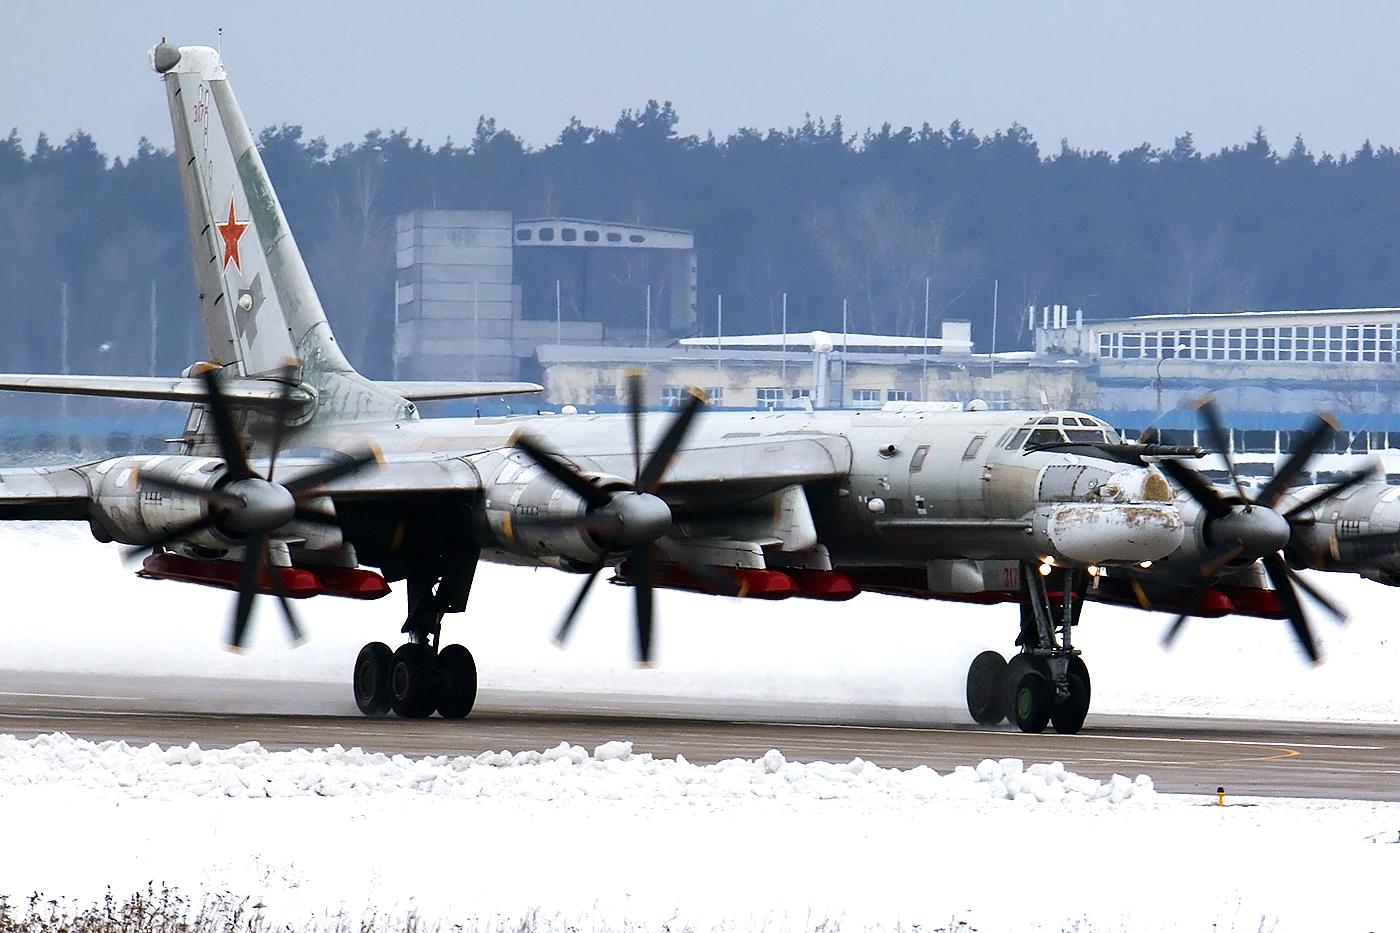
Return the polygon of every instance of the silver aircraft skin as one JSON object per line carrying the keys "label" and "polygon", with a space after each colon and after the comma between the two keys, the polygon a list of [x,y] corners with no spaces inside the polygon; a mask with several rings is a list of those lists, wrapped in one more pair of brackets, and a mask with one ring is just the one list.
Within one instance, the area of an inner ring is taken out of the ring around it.
{"label": "silver aircraft skin", "polygon": [[[416,401],[538,391],[529,383],[373,382],[356,373],[339,349],[219,58],[209,47],[173,47],[163,41],[149,53],[170,105],[208,356],[179,378],[0,375],[0,389],[190,401],[191,413],[177,453],[121,457],[93,464],[0,471],[0,519],[86,521],[97,539],[150,549],[140,575],[228,588],[239,592],[231,644],[241,645],[255,594],[277,596],[294,635],[301,632],[289,599],[326,595],[376,599],[402,580],[409,596],[404,645],[366,644],[354,666],[354,695],[365,714],[465,716],[476,697],[476,664],[462,645],[440,645],[443,615],[465,610],[478,560],[541,565],[581,574],[586,583],[566,618],[564,635],[591,583],[604,569],[635,588],[641,660],[650,659],[653,589],[670,587],[756,598],[848,599],[864,591],[930,598],[1017,602],[1021,605],[1020,654],[978,658],[968,676],[969,709],[984,724],[1009,718],[1025,731],[1079,731],[1089,704],[1088,672],[1071,638],[1084,598],[1094,599],[1101,578],[1142,573],[1154,562],[1202,544],[1154,459],[1128,451],[1108,425],[1077,412],[794,411],[750,413],[705,410],[698,395],[676,412],[419,419]],[[633,402],[640,409],[641,378],[630,377]]]}

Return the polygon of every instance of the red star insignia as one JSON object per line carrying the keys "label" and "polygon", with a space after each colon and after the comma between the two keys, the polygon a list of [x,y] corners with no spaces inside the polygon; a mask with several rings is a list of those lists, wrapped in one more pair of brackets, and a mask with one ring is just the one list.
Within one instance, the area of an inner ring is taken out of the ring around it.
{"label": "red star insignia", "polygon": [[239,252],[239,240],[249,224],[245,222],[238,222],[236,218],[234,200],[231,194],[229,204],[227,222],[221,223],[216,221],[215,225],[224,242],[224,255],[223,264],[225,269],[230,261],[241,271],[241,266]]}

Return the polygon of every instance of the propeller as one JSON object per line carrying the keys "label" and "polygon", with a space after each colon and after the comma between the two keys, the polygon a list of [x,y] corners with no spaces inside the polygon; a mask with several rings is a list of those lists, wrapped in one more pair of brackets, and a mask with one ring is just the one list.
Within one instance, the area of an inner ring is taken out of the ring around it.
{"label": "propeller", "polygon": [[561,485],[579,497],[588,507],[583,517],[518,518],[513,528],[572,527],[588,534],[606,553],[593,565],[557,629],[556,641],[565,642],[595,582],[612,557],[621,556],[634,592],[637,656],[640,664],[648,667],[652,658],[656,565],[660,557],[678,565],[707,589],[733,596],[738,591],[731,578],[686,557],[669,534],[673,522],[669,506],[655,494],[707,399],[698,389],[694,389],[670,422],[654,450],[644,458],[642,446],[642,375],[635,370],[627,374],[626,389],[633,464],[633,483],[619,490],[601,489],[540,442],[522,433],[513,445]]}
{"label": "propeller", "polygon": [[336,518],[305,504],[329,482],[353,474],[379,459],[378,451],[366,450],[322,464],[283,483],[274,480],[278,456],[294,413],[293,393],[299,363],[287,362],[278,373],[282,388],[271,411],[273,425],[267,474],[262,476],[248,463],[246,442],[236,425],[216,368],[201,373],[206,392],[204,403],[212,421],[215,439],[226,468],[220,485],[214,489],[153,475],[139,475],[139,485],[200,498],[208,505],[208,514],[127,551],[129,560],[170,546],[211,528],[242,542],[243,549],[235,608],[227,645],[240,651],[245,642],[253,604],[262,582],[271,588],[278,601],[293,642],[303,641],[304,632],[277,573],[264,574],[264,567],[274,567],[272,548],[279,530],[293,520],[324,527],[339,528]]}
{"label": "propeller", "polygon": [[1215,577],[1228,566],[1262,561],[1264,571],[1277,594],[1294,636],[1306,656],[1315,664],[1321,657],[1298,594],[1300,589],[1339,621],[1345,622],[1345,612],[1292,569],[1284,555],[1293,556],[1293,528],[1310,508],[1370,478],[1372,468],[1351,473],[1281,513],[1278,505],[1312,457],[1330,440],[1338,425],[1327,415],[1319,415],[1290,455],[1253,498],[1249,495],[1230,456],[1228,434],[1215,401],[1206,396],[1197,407],[1217,453],[1224,459],[1235,495],[1222,495],[1206,477],[1176,460],[1161,460],[1157,466],[1195,501],[1205,513],[1204,537],[1208,548],[1196,573],[1203,582],[1189,609],[1177,617],[1164,634],[1163,643],[1169,648],[1179,635],[1187,619],[1198,611]]}

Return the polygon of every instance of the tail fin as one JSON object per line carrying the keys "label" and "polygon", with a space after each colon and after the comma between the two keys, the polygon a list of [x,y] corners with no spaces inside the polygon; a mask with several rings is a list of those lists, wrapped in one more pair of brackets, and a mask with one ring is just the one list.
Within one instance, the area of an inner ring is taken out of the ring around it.
{"label": "tail fin", "polygon": [[193,256],[195,274],[210,361],[231,368],[244,377],[276,372],[289,357],[302,361],[302,378],[322,392],[320,408],[354,408],[356,417],[371,415],[400,417],[414,410],[403,398],[360,377],[345,358],[332,333],[317,294],[216,51],[206,47],[174,47],[163,41],[150,51],[150,63],[166,85]]}

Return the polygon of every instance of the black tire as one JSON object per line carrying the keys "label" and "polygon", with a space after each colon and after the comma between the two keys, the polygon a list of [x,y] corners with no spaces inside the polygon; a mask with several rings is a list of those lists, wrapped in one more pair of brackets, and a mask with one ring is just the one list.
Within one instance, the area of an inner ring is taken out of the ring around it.
{"label": "black tire", "polygon": [[968,709],[974,721],[982,725],[991,726],[998,724],[1005,718],[1004,691],[1003,685],[1007,663],[1004,657],[995,651],[987,650],[975,657],[969,668],[966,685],[966,696]]}
{"label": "black tire", "polygon": [[430,716],[435,708],[434,671],[434,652],[428,645],[407,642],[394,652],[390,672],[391,705],[396,714],[404,718],[424,718]]}
{"label": "black tire", "polygon": [[1050,716],[1055,732],[1069,735],[1078,734],[1082,729],[1089,707],[1089,692],[1085,681],[1072,671],[1068,676],[1070,695],[1056,704]]}
{"label": "black tire", "polygon": [[393,655],[391,649],[384,643],[370,643],[362,647],[355,663],[352,685],[357,706],[364,716],[383,717],[391,711],[390,671]]}
{"label": "black tire", "polygon": [[1087,666],[1080,655],[1075,655],[1070,658],[1068,669],[1068,674],[1072,676],[1078,676],[1083,683],[1085,690],[1085,699],[1086,709],[1091,697],[1091,680]]}
{"label": "black tire", "polygon": [[1010,658],[1003,676],[1001,698],[1002,710],[1006,718],[1014,724],[1015,722],[1014,711],[1016,703],[1016,693],[1021,679],[1026,673],[1034,671],[1039,673],[1049,681],[1050,674],[1048,663],[1043,657],[1021,653]]}
{"label": "black tire", "polygon": [[438,712],[446,719],[461,719],[466,717],[473,708],[477,692],[477,670],[473,656],[467,648],[457,643],[448,646],[438,654],[435,672],[435,700]]}
{"label": "black tire", "polygon": [[1012,720],[1022,732],[1034,734],[1043,733],[1050,719],[1054,704],[1054,690],[1049,679],[1038,670],[1030,670],[1021,676],[1014,696],[1015,704],[1010,711]]}

